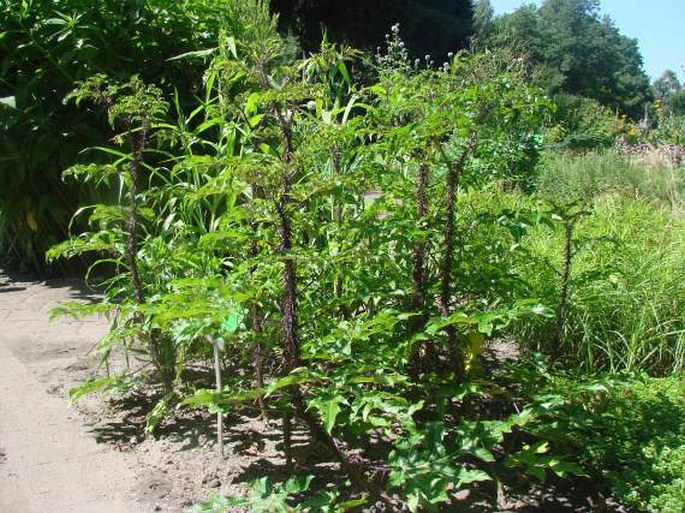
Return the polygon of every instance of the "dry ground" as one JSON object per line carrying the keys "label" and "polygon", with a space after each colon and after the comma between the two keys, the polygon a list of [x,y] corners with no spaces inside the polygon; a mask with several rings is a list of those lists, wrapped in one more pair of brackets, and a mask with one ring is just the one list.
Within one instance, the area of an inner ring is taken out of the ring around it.
{"label": "dry ground", "polygon": [[214,494],[240,491],[243,482],[257,476],[263,470],[278,472],[282,462],[275,447],[279,436],[269,427],[251,418],[234,418],[227,421],[230,439],[225,460],[217,457],[212,437],[211,418],[189,414],[179,416],[174,423],[163,427],[162,437],[155,439],[143,437],[145,397],[123,404],[93,396],[73,405],[67,404],[68,390],[90,374],[98,366],[93,347],[108,327],[104,319],[77,321],[64,318],[48,323],[49,310],[63,300],[93,300],[77,281],[38,282],[0,271],[0,513],[143,513],[155,511],[178,513],[185,506]]}

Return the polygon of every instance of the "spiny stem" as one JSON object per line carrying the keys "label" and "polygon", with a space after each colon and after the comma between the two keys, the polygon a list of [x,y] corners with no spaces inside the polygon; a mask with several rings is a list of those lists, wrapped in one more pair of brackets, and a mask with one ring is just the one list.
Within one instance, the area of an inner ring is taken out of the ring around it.
{"label": "spiny stem", "polygon": [[[455,219],[457,192],[461,176],[467,159],[476,143],[476,136],[474,132],[468,139],[459,158],[456,162],[448,166],[445,180],[446,192],[446,204],[444,238],[444,254],[440,272],[441,278],[441,286],[438,304],[442,315],[447,318],[452,312],[453,281],[452,277],[454,265],[455,241]],[[455,378],[458,382],[462,382],[464,375],[464,365],[463,358],[457,346],[457,335],[453,324],[446,327],[448,347],[452,355]]]}
{"label": "spiny stem", "polygon": [[558,357],[561,352],[562,335],[566,322],[567,314],[566,314],[568,302],[570,274],[573,256],[573,235],[575,219],[570,219],[566,221],[565,230],[565,239],[563,267],[561,278],[561,289],[555,324],[555,329],[553,339],[554,343],[553,350],[553,354]]}

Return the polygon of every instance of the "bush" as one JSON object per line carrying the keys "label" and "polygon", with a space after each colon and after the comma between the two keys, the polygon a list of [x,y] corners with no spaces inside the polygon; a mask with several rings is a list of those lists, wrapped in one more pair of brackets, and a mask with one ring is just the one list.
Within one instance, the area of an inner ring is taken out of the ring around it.
{"label": "bush", "polygon": [[585,150],[611,147],[618,136],[625,133],[628,128],[624,117],[620,117],[593,99],[570,95],[558,95],[554,98],[557,105],[557,109],[554,119],[554,125],[547,134],[547,143],[556,149]]}
{"label": "bush", "polygon": [[585,429],[572,431],[569,437],[578,448],[581,462],[591,475],[598,478],[606,479],[612,492],[621,502],[638,510],[663,513],[680,513],[685,502],[685,387],[682,376],[664,379],[643,378],[612,390],[596,404],[594,413]]}
{"label": "bush", "polygon": [[169,60],[187,52],[208,49],[215,45],[220,28],[232,24],[231,2],[200,0],[169,2],[158,0],[137,0],[90,2],[75,0],[39,0],[31,2],[0,0],[0,132],[0,177],[4,186],[0,189],[0,258],[27,268],[40,269],[45,265],[43,256],[47,248],[66,237],[70,218],[80,205],[94,202],[91,185],[64,185],[60,179],[60,173],[71,165],[94,160],[93,153],[83,155],[84,148],[106,145],[112,134],[103,117],[63,102],[64,97],[75,87],[75,83],[97,73],[105,73],[119,78],[137,74],[158,84],[169,94],[178,89],[181,102],[196,103],[194,96],[202,89],[203,59]]}

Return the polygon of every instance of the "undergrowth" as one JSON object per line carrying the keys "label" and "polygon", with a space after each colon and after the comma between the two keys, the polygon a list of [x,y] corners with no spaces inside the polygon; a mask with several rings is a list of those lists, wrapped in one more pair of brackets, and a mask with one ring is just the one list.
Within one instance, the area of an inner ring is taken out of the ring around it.
{"label": "undergrowth", "polygon": [[564,152],[546,152],[538,164],[537,192],[542,196],[557,202],[567,202],[571,201],[590,202],[596,197],[605,193],[617,193],[629,198],[652,200],[661,204],[680,207],[685,200],[685,167],[674,167],[662,162],[649,163],[638,161],[609,150],[582,153]]}
{"label": "undergrowth", "polygon": [[[566,445],[576,456],[575,461],[585,469],[592,478],[606,482],[611,493],[624,504],[636,510],[663,513],[679,513],[685,503],[685,384],[682,375],[666,378],[651,378],[643,375],[625,377],[606,387],[598,382],[591,393],[574,397],[537,435],[554,437],[559,444]],[[558,375],[550,378],[545,384],[536,383],[536,395],[546,388],[552,398],[557,394],[565,395],[577,385],[579,377]]]}
{"label": "undergrowth", "polygon": [[[656,375],[677,374],[685,369],[685,244],[685,219],[668,208],[656,206],[645,200],[636,200],[605,194],[588,207],[589,214],[578,221],[573,234],[574,255],[571,263],[568,310],[560,340],[552,340],[550,323],[529,323],[515,331],[520,342],[530,349],[557,353],[565,359],[568,365],[591,372],[601,370],[616,372],[646,370]],[[552,305],[559,296],[560,274],[563,260],[564,234],[560,227],[539,226],[522,242],[531,258],[521,263],[522,276],[536,294]],[[557,342],[561,347],[549,347]]]}

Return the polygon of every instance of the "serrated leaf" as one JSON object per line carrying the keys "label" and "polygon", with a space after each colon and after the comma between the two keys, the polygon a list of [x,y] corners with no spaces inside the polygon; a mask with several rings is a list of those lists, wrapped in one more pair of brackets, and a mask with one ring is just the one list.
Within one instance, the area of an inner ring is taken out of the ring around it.
{"label": "serrated leaf", "polygon": [[276,391],[293,385],[316,381],[321,379],[321,377],[305,373],[302,372],[302,368],[294,370],[291,374],[278,379],[270,384],[267,388],[267,391],[265,397],[268,397]]}
{"label": "serrated leaf", "polygon": [[492,477],[484,471],[476,469],[469,469],[462,467],[457,474],[457,480],[456,485],[458,489],[465,485],[475,482],[488,481],[492,480]]}
{"label": "serrated leaf", "polygon": [[337,417],[341,410],[341,404],[347,404],[346,399],[340,395],[336,395],[334,396],[330,397],[317,398],[310,402],[310,407],[314,407],[318,410],[324,425],[324,428],[329,435],[332,433]]}

